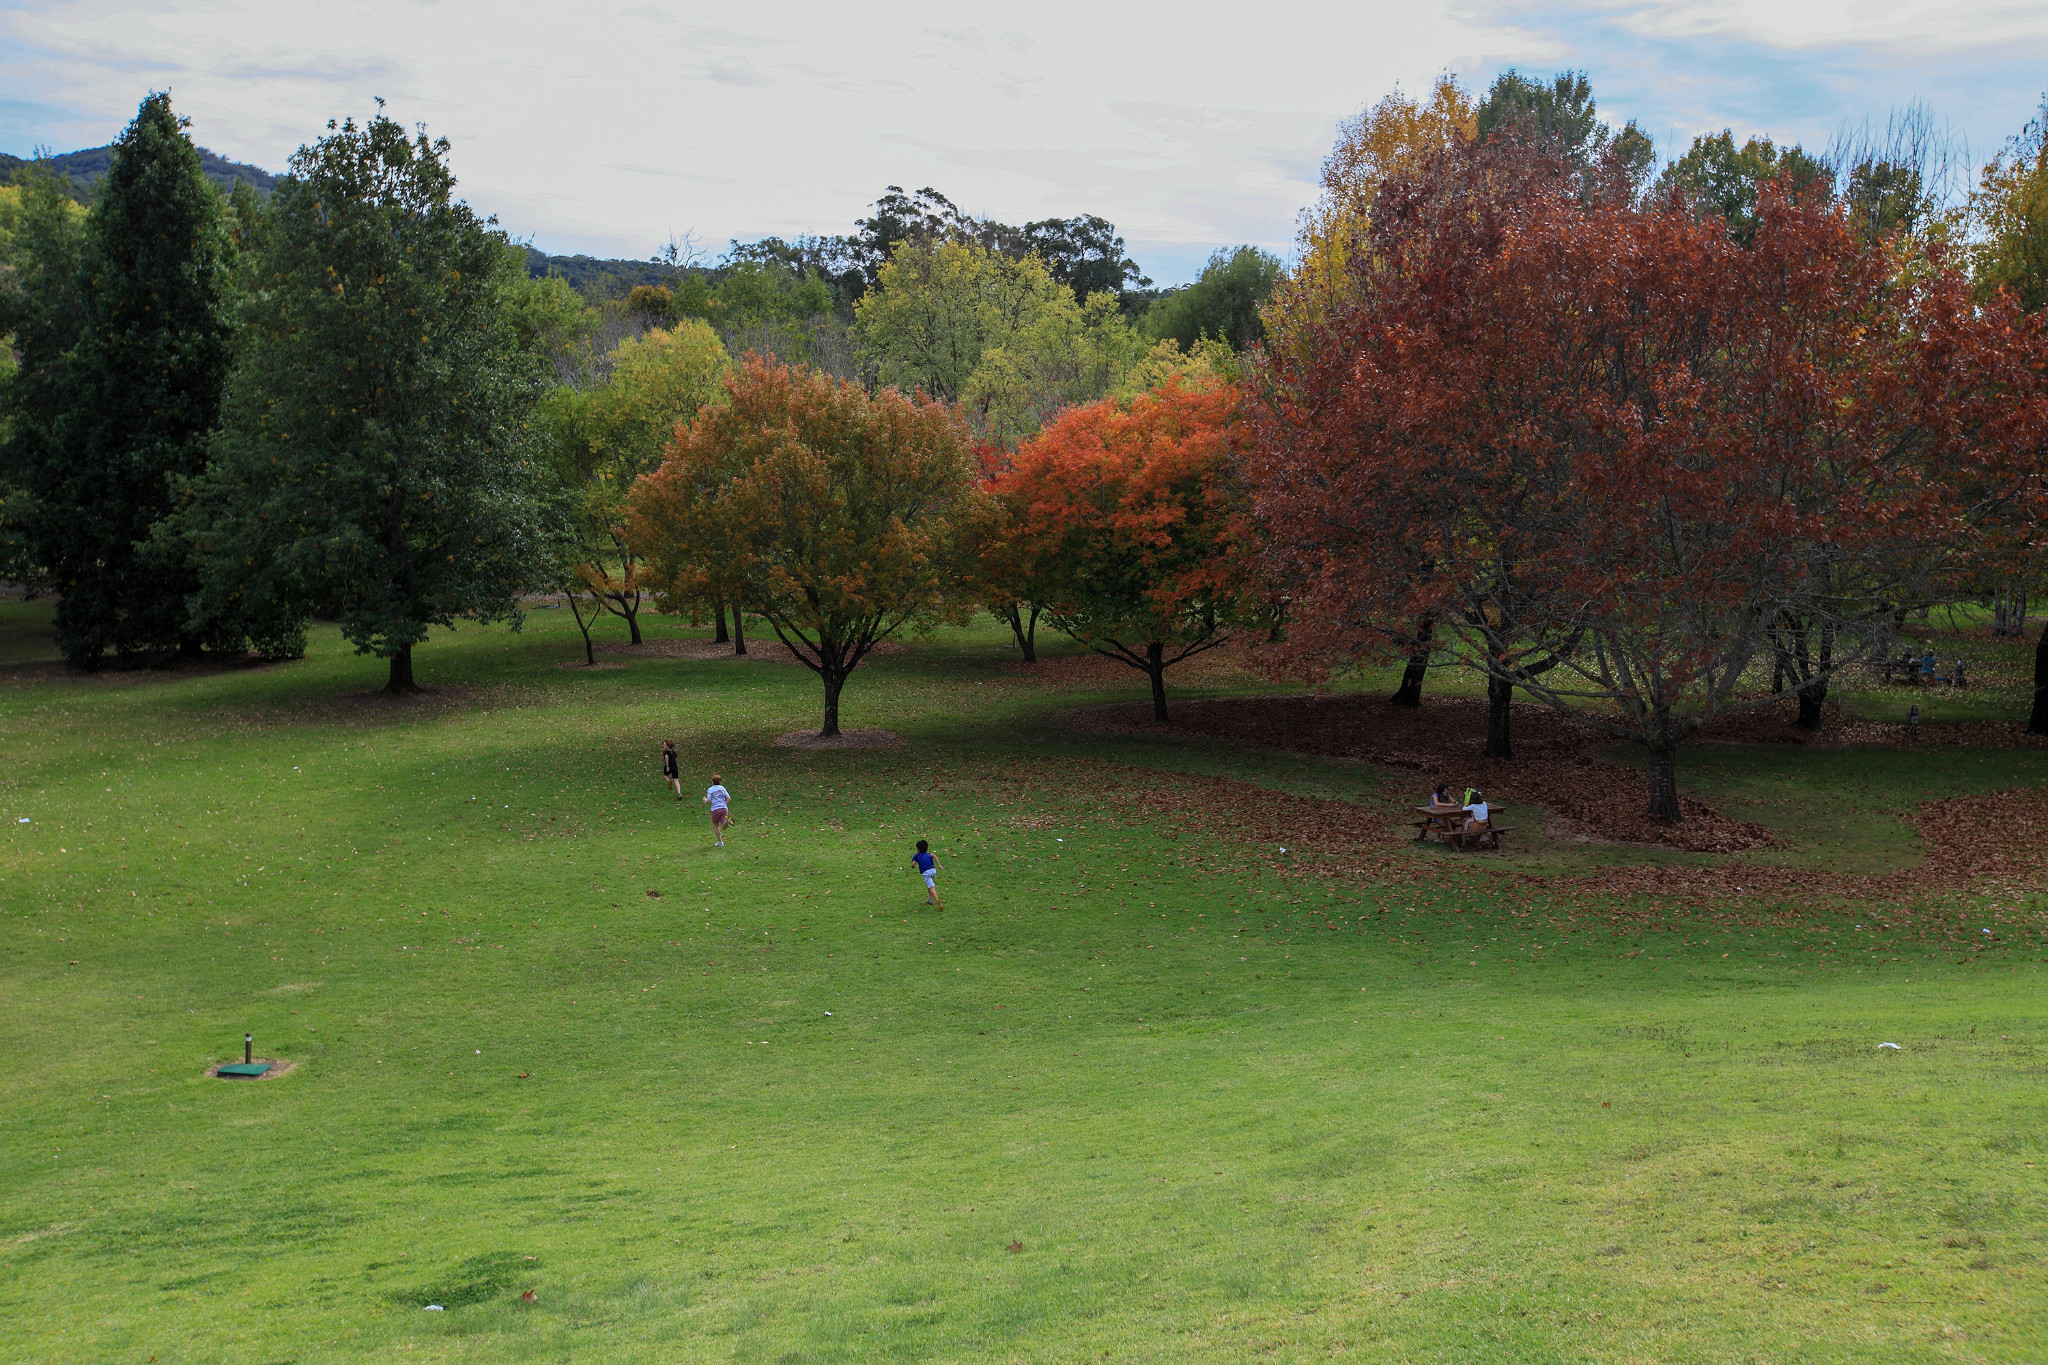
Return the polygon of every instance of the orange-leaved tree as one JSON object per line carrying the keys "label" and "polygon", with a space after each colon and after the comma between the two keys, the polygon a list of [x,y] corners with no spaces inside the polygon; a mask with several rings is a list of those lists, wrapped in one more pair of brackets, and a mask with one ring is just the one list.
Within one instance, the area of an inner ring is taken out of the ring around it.
{"label": "orange-leaved tree", "polygon": [[951,406],[887,389],[877,394],[818,372],[751,356],[726,379],[727,402],[705,408],[673,440],[659,469],[639,481],[631,497],[632,536],[645,550],[662,598],[699,599],[721,591],[761,615],[796,657],[820,676],[824,689],[822,736],[838,736],[841,692],[849,675],[875,647],[891,635],[965,617],[972,604],[960,549],[961,527],[980,513],[973,448],[964,423]]}
{"label": "orange-leaved tree", "polygon": [[1011,554],[1054,625],[1090,649],[1143,671],[1150,681],[1155,721],[1168,721],[1164,676],[1167,667],[1227,642],[1229,628],[1259,614],[1248,592],[1252,528],[1235,463],[1239,396],[1235,386],[1175,381],[1126,401],[1106,400],[1070,409],[1019,449],[992,489],[1013,511]]}

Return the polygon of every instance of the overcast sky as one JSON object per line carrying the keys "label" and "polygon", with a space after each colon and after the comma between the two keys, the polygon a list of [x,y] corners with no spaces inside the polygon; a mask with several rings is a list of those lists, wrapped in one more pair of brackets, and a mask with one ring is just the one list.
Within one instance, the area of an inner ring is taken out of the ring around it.
{"label": "overcast sky", "polygon": [[1118,223],[1139,262],[1162,282],[1184,282],[1215,247],[1254,241],[1284,254],[1337,123],[1398,85],[1419,92],[1446,68],[1479,91],[1501,70],[1586,69],[1606,117],[1638,120],[1666,151],[1722,127],[1822,145],[1843,126],[1922,99],[1982,160],[2034,113],[2048,78],[2048,4],[1974,0],[1622,0],[1565,7],[1509,0],[1122,4],[1084,1],[716,5],[658,0],[542,5],[416,0],[0,0],[0,151],[69,150],[110,142],[150,88],[168,88],[202,146],[276,171],[332,117],[367,114],[381,95],[393,116],[450,137],[463,194],[547,251],[644,257],[675,233],[720,250],[729,238],[844,230],[886,184],[938,187],[970,211],[1013,221],[1094,211]]}

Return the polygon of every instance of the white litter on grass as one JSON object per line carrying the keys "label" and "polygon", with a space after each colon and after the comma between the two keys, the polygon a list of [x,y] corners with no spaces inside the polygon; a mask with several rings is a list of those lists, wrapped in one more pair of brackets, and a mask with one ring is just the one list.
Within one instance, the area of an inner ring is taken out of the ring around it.
{"label": "white litter on grass", "polygon": [[825,1017],[831,1017],[832,1013],[833,1012],[827,1011],[824,1012]]}
{"label": "white litter on grass", "polygon": [[1284,854],[1288,851],[1285,846],[1281,846],[1279,849],[1280,852]]}
{"label": "white litter on grass", "polygon": [[441,1305],[435,1304],[425,1305],[423,1311],[446,1311]]}
{"label": "white litter on grass", "polygon": [[1993,930],[1986,928],[1981,931],[1985,934],[1988,935],[1992,934]]}
{"label": "white litter on grass", "polygon": [[17,823],[30,823],[31,821],[29,817],[20,817]]}
{"label": "white litter on grass", "polygon": [[1899,1044],[1888,1042],[1882,1042],[1877,1046],[1881,1049],[1902,1050]]}

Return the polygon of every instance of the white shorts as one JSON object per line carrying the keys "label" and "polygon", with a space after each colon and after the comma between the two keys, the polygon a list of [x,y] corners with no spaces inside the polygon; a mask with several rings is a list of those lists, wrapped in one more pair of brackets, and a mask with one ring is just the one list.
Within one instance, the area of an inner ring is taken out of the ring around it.
{"label": "white shorts", "polygon": [[935,889],[935,884],[936,874],[935,870],[926,870],[922,874],[925,883],[929,889]]}

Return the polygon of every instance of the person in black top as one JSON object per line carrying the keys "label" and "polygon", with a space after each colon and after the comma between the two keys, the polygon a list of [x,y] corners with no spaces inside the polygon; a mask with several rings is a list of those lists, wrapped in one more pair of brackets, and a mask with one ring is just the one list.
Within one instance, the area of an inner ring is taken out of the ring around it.
{"label": "person in black top", "polygon": [[664,777],[673,788],[677,800],[683,799],[683,792],[680,780],[678,756],[673,740],[664,740],[662,748],[662,765]]}

